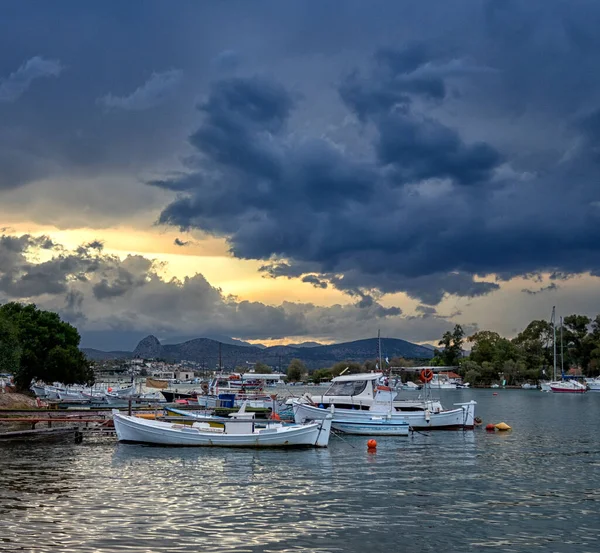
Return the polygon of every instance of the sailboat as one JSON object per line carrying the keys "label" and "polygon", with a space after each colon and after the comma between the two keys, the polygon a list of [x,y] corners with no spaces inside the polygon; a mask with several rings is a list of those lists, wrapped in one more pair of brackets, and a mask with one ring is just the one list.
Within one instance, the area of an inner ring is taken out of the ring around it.
{"label": "sailboat", "polygon": [[553,356],[554,380],[549,383],[550,390],[555,393],[585,393],[587,390],[587,386],[573,379],[566,378],[564,374],[563,335],[563,323],[562,316],[560,320],[561,328],[561,379],[557,380],[556,344],[555,307],[553,307],[552,316],[553,338]]}

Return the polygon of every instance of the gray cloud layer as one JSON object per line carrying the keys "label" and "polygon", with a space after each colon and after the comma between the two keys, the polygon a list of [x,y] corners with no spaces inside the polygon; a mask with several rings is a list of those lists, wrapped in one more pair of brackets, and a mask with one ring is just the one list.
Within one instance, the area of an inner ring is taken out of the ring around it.
{"label": "gray cloud layer", "polygon": [[160,73],[153,73],[148,80],[129,95],[120,97],[109,94],[99,99],[98,103],[109,109],[119,109],[135,111],[142,111],[159,105],[173,96],[174,92],[180,84],[183,76],[182,71],[174,69]]}
{"label": "gray cloud layer", "polygon": [[[161,275],[161,265],[143,256],[131,255],[122,260],[104,253],[101,242],[96,240],[71,251],[45,237],[2,235],[0,239],[0,301],[32,301],[43,307],[58,311],[64,318],[76,324],[82,332],[84,345],[94,345],[108,348],[133,347],[142,334],[154,333],[164,339],[186,336],[227,335],[245,339],[276,339],[291,336],[331,339],[356,339],[375,334],[373,329],[381,327],[388,334],[416,340],[434,340],[452,323],[442,317],[402,317],[399,308],[386,308],[369,296],[357,295],[355,304],[323,307],[307,303],[287,302],[274,306],[225,295],[211,284],[200,274],[181,280],[176,279],[166,280]],[[124,345],[124,338],[133,340]]]}

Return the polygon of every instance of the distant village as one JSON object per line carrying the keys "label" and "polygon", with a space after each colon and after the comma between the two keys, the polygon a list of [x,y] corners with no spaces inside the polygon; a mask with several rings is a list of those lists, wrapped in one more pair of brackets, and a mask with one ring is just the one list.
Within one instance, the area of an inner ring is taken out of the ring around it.
{"label": "distant village", "polygon": [[[116,378],[122,378],[130,376],[137,377],[149,377],[176,383],[183,383],[187,382],[194,383],[208,378],[219,372],[219,367],[209,368],[204,364],[188,360],[182,360],[178,362],[168,362],[164,360],[151,358],[147,359],[139,358],[131,359],[114,359],[95,362],[94,371],[97,381],[105,381]],[[235,366],[234,372],[241,373],[256,372],[257,363],[246,362],[243,366]],[[276,368],[259,363],[259,372],[270,372],[277,373]],[[221,370],[230,370],[223,366]]]}

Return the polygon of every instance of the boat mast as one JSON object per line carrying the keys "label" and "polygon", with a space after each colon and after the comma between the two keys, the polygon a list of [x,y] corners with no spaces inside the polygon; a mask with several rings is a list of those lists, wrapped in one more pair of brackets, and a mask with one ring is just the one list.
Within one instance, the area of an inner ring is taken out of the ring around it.
{"label": "boat mast", "polygon": [[563,318],[561,315],[560,320],[560,329],[561,349],[561,377],[564,376],[564,358],[563,337]]}
{"label": "boat mast", "polygon": [[556,336],[555,313],[555,306],[553,306],[552,315],[553,338],[553,368],[554,380],[555,382],[557,378],[556,373],[557,366],[556,361]]}
{"label": "boat mast", "polygon": [[383,373],[382,357],[381,346],[380,329],[378,329],[378,349],[379,365],[380,371]]}

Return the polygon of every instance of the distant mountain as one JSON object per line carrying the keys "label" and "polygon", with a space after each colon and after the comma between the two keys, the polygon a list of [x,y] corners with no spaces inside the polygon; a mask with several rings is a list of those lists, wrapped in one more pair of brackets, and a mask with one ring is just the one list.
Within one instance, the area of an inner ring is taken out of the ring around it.
{"label": "distant mountain", "polygon": [[164,358],[164,349],[159,340],[153,335],[150,335],[145,338],[139,342],[133,352],[133,357],[148,358]]}
{"label": "distant mountain", "polygon": [[289,344],[288,346],[292,347],[303,348],[308,348],[321,346],[324,345],[317,342],[306,341],[308,342],[304,342],[296,344]]}
{"label": "distant mountain", "polygon": [[88,359],[97,361],[101,361],[113,359],[119,359],[132,358],[134,353],[126,351],[104,351],[92,348],[81,348],[81,351],[85,354]]}
{"label": "distant mountain", "polygon": [[421,346],[430,350],[433,352],[434,351],[437,349],[439,349],[439,347],[437,346],[431,345],[433,344],[423,343],[425,344],[420,344]]}
{"label": "distant mountain", "polygon": [[207,338],[224,344],[237,345],[251,347],[257,347],[261,349],[265,349],[267,347],[262,344],[252,344],[248,342],[241,340],[225,336],[217,335],[210,335],[208,336],[203,336],[203,338]]}
{"label": "distant mountain", "polygon": [[[275,346],[263,348],[222,343],[208,338],[200,338],[177,344],[161,344],[155,336],[148,336],[139,342],[131,356],[146,358],[163,358],[173,361],[187,360],[196,362],[209,369],[213,369],[219,366],[219,355],[224,368],[234,368],[249,363],[262,362],[276,368],[280,367],[284,369],[292,359],[297,358],[301,360],[311,369],[330,366],[337,362],[347,360],[361,362],[376,358],[378,349],[377,339],[373,338],[351,342],[329,345],[305,346],[299,345]],[[430,359],[433,352],[428,348],[399,339],[389,338],[381,338],[383,355],[390,358],[397,357]],[[109,353],[92,350],[93,354],[87,356],[93,359],[109,359]],[[96,357],[100,353],[103,357]]]}

